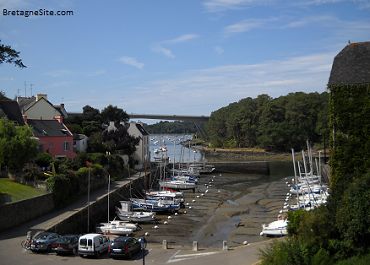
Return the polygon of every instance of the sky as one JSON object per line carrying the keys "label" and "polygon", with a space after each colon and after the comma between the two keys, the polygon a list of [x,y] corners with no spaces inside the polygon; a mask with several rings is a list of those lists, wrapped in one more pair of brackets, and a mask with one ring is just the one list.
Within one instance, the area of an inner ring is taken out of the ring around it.
{"label": "sky", "polygon": [[[85,104],[101,110],[111,103],[129,113],[150,114],[199,115],[210,115],[212,111],[247,97],[254,98],[261,94],[267,94],[275,98],[293,92],[325,92],[333,59],[349,42],[370,41],[370,0],[147,0],[77,1],[67,0],[36,1],[16,0],[0,0],[0,39],[2,44],[10,45],[18,51],[27,68],[21,69],[9,64],[0,64],[0,89],[10,98],[40,93],[45,93],[53,104],[64,103],[68,112],[81,112]],[[27,11],[42,10],[43,15],[28,16],[3,14],[9,11]],[[45,12],[72,11],[74,15],[64,16],[46,16]]]}

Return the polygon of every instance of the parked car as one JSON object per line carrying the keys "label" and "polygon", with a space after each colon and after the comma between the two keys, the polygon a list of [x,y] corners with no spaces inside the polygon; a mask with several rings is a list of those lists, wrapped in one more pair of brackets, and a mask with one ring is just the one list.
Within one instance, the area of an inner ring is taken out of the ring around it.
{"label": "parked car", "polygon": [[140,241],[135,238],[131,237],[121,236],[114,239],[109,246],[108,253],[110,257],[115,258],[127,258],[131,259],[134,254],[138,253],[141,249],[141,245]]}
{"label": "parked car", "polygon": [[109,239],[106,237],[100,234],[88,234],[81,236],[79,239],[78,249],[78,253],[81,257],[92,256],[98,257],[101,253],[107,252],[109,245]]}
{"label": "parked car", "polygon": [[61,237],[58,234],[50,232],[44,232],[37,234],[33,239],[31,245],[31,251],[35,252],[39,252],[44,251],[50,252],[54,246],[55,242]]}
{"label": "parked car", "polygon": [[55,245],[53,249],[56,253],[58,255],[68,254],[72,254],[76,255],[78,251],[79,235],[63,235],[65,236],[61,236],[55,243]]}

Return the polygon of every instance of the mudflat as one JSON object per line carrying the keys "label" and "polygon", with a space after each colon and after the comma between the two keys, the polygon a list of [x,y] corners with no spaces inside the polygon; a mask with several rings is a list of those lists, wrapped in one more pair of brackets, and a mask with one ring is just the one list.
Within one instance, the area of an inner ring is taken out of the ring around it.
{"label": "mudflat", "polygon": [[221,248],[225,239],[229,247],[241,246],[245,241],[251,243],[266,240],[266,238],[259,236],[262,224],[276,220],[277,216],[283,205],[288,188],[286,184],[286,175],[281,173],[274,176],[273,172],[269,175],[243,174],[232,174],[228,173],[204,175],[200,177],[197,190],[193,193],[192,191],[185,191],[186,208],[180,210],[179,214],[158,215],[158,224],[142,224],[143,229],[138,233],[138,237],[146,232],[150,233],[147,240],[152,243],[162,243],[163,239],[168,241],[169,246],[191,246],[194,241],[198,241],[198,248]]}

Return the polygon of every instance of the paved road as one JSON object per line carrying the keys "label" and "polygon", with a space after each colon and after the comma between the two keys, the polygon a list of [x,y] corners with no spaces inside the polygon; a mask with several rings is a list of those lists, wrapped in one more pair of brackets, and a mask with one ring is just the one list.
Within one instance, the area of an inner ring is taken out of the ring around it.
{"label": "paved road", "polygon": [[[189,249],[181,249],[176,247],[165,250],[160,245],[148,244],[145,259],[145,264],[157,265],[170,264],[174,264],[181,265],[185,264],[198,265],[213,265],[217,264],[228,265],[252,265],[258,263],[258,255],[259,249],[270,242],[265,241],[249,245],[240,247],[227,251],[212,249],[204,249],[196,252]],[[143,264],[142,258],[142,254],[138,254],[131,260],[114,260],[109,258],[105,255],[97,259],[88,258],[88,259],[77,256],[58,256],[54,253],[44,254],[35,254],[21,248],[20,243],[21,238],[14,238],[1,241],[0,250],[1,265],[28,264],[35,264],[42,265],[51,264],[55,265],[78,264],[85,265],[102,264]]]}

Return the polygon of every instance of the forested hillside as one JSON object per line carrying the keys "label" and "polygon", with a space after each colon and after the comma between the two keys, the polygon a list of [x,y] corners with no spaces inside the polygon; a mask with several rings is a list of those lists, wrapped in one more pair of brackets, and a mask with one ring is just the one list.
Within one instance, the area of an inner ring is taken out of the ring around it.
{"label": "forested hillside", "polygon": [[212,113],[207,126],[207,130],[210,142],[213,147],[259,147],[272,149],[278,151],[286,151],[293,147],[298,150],[304,147],[306,140],[309,139],[312,143],[324,145],[324,134],[327,138],[327,119],[328,97],[328,93],[308,93],[298,92],[275,98],[263,94],[254,99],[249,97],[228,105]]}
{"label": "forested hillside", "polygon": [[193,122],[188,122],[176,121],[172,122],[166,121],[161,121],[161,122],[151,125],[144,124],[144,128],[151,134],[172,134],[195,133],[198,131],[197,130]]}

